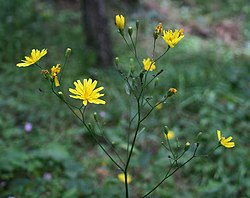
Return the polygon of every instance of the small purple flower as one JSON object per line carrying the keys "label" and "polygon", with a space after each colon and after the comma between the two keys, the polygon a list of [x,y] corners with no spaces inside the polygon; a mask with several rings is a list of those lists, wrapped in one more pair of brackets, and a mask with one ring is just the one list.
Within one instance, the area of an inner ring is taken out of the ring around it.
{"label": "small purple flower", "polygon": [[52,176],[51,173],[47,172],[46,171],[43,175],[43,179],[48,181],[52,180]]}
{"label": "small purple flower", "polygon": [[106,112],[102,111],[100,111],[99,114],[102,118],[106,117]]}
{"label": "small purple flower", "polygon": [[24,128],[25,131],[27,132],[31,132],[33,127],[31,123],[30,122],[26,122]]}

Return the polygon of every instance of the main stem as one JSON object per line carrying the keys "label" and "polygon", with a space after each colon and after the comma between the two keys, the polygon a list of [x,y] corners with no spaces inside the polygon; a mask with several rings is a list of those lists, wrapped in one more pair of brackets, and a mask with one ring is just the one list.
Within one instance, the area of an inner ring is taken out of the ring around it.
{"label": "main stem", "polygon": [[141,95],[143,91],[142,89],[141,92],[138,98],[137,99],[138,118],[137,125],[135,132],[135,133],[132,144],[129,154],[126,164],[124,171],[125,179],[125,184],[126,194],[126,198],[129,198],[128,181],[127,182],[128,176],[127,172],[130,162],[131,158],[135,144],[138,133],[140,127],[141,121],[141,116],[140,99]]}

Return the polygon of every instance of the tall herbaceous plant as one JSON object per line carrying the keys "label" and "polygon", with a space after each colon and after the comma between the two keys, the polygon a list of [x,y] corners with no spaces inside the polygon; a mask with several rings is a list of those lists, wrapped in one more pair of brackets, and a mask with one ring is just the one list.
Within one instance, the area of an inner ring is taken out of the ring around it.
{"label": "tall herbaceous plant", "polygon": [[[164,76],[164,68],[157,62],[170,50],[174,50],[176,45],[181,45],[181,40],[185,38],[183,29],[164,29],[161,22],[154,29],[152,51],[152,56],[139,57],[137,53],[137,39],[139,35],[140,24],[138,19],[135,23],[135,28],[131,27],[125,28],[125,17],[122,15],[115,15],[115,24],[118,32],[130,51],[127,53],[132,53],[137,64],[132,67],[128,65],[127,70],[120,66],[118,57],[115,58],[115,67],[117,71],[121,76],[127,88],[126,90],[127,100],[134,100],[129,105],[135,104],[134,110],[126,121],[128,128],[124,129],[127,134],[127,139],[123,139],[126,144],[126,152],[119,152],[116,148],[109,145],[109,150],[107,145],[99,141],[96,129],[102,130],[102,127],[95,112],[89,112],[87,108],[91,105],[110,105],[112,102],[105,100],[105,95],[109,93],[109,90],[105,93],[104,88],[96,79],[89,78],[85,79],[77,79],[69,85],[67,85],[67,94],[62,91],[65,85],[61,85],[62,78],[71,52],[70,48],[66,48],[64,65],[53,63],[51,69],[43,65],[39,64],[39,60],[45,57],[48,52],[48,49],[32,49],[30,55],[26,56],[20,63],[16,64],[17,67],[37,67],[47,83],[48,83],[51,91],[58,99],[62,101],[92,136],[101,149],[105,153],[120,172],[117,176],[124,186],[124,198],[133,197],[130,186],[135,178],[131,173],[133,156],[138,138],[138,134],[143,133],[145,127],[151,123],[147,121],[151,119],[153,111],[159,108],[171,97],[177,94],[177,89],[169,86],[156,103],[152,101],[153,96],[151,91],[159,79],[159,76]],[[197,157],[207,157],[213,153],[213,151],[222,146],[226,148],[232,148],[236,145],[232,141],[232,137],[224,137],[220,130],[217,130],[217,136],[218,140],[208,153],[199,152],[199,137],[203,134],[199,133],[195,141],[188,141],[178,145],[173,146],[170,141],[174,137],[174,133],[169,130],[167,126],[162,126],[165,138],[165,142],[161,142],[162,146],[166,149],[166,155],[169,160],[163,173],[163,177],[149,189],[143,193],[142,197],[146,197],[154,193],[155,190],[160,187],[162,183],[177,172],[177,171]],[[163,39],[165,42],[165,50],[158,54],[155,51],[158,39]],[[78,106],[73,104],[74,99],[80,101]],[[94,119],[93,123],[87,121],[91,115]],[[190,142],[196,142],[191,144]]]}

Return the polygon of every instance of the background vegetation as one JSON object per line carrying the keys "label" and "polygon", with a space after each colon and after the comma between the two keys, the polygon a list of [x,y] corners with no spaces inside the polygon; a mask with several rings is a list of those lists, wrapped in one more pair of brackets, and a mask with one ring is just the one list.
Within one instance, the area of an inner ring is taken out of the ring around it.
{"label": "background vegetation", "polygon": [[[175,136],[183,143],[187,141],[193,143],[199,131],[203,131],[202,142],[204,153],[216,144],[216,130],[220,129],[227,135],[232,134],[237,145],[233,150],[220,149],[207,159],[196,159],[162,185],[151,197],[223,197],[250,197],[249,161],[250,103],[249,99],[250,93],[250,23],[250,5],[243,0],[209,1],[194,0],[162,1],[143,1],[133,11],[122,4],[115,3],[107,5],[110,21],[110,29],[115,55],[127,54],[119,57],[124,66],[129,63],[129,53],[113,26],[113,15],[121,13],[126,16],[128,24],[133,25],[134,19],[141,19],[141,30],[139,40],[139,54],[141,59],[150,54],[152,47],[152,33],[155,26],[161,20],[166,28],[176,28],[183,27],[185,31],[185,38],[157,64],[166,70],[153,94],[156,98],[171,87],[178,88],[178,94],[170,99],[162,108],[155,113],[155,117],[149,120],[147,128],[139,137],[136,154],[133,159],[133,177],[132,190],[136,196],[140,196],[158,181],[168,161],[166,151],[160,145],[163,138],[162,126],[166,125],[175,132]],[[0,197],[123,197],[123,184],[117,180],[118,171],[114,168],[109,160],[63,104],[50,94],[39,71],[33,67],[22,69],[15,66],[25,54],[29,54],[32,48],[48,48],[49,53],[42,62],[50,66],[63,61],[65,49],[70,46],[73,51],[64,79],[65,93],[74,80],[85,77],[97,78],[105,88],[107,105],[91,108],[99,114],[108,136],[118,148],[123,149],[124,135],[123,129],[126,119],[126,95],[119,76],[112,65],[109,69],[96,69],[94,52],[85,47],[85,39],[81,24],[81,12],[77,2],[68,4],[62,1],[15,0],[9,1],[0,0],[1,9],[0,16],[0,105],[1,109],[0,124]],[[160,43],[157,52],[163,50],[164,45]],[[25,129],[30,122],[32,130]]]}

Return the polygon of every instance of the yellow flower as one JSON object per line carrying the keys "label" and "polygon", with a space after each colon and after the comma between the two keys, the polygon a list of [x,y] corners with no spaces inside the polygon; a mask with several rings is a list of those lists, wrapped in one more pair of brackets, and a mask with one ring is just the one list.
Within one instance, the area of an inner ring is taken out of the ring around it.
{"label": "yellow flower", "polygon": [[103,104],[107,103],[103,100],[102,100],[98,98],[105,95],[103,94],[97,93],[100,91],[104,89],[104,87],[102,87],[96,88],[97,82],[95,79],[92,83],[92,79],[90,77],[88,80],[86,79],[83,80],[83,85],[82,82],[80,80],[74,81],[75,89],[69,88],[69,91],[76,95],[70,95],[70,97],[77,99],[83,100],[84,107],[85,106],[89,103],[99,104]]}
{"label": "yellow flower", "polygon": [[177,28],[174,32],[171,30],[166,31],[166,30],[163,31],[163,35],[162,37],[168,45],[172,48],[184,37],[183,30],[184,29],[177,30]]}
{"label": "yellow flower", "polygon": [[226,138],[221,135],[221,131],[219,130],[217,130],[218,142],[219,140],[220,144],[227,148],[231,148],[235,147],[235,143],[233,142],[229,142],[233,139],[232,138],[231,136],[227,138]]}
{"label": "yellow flower", "polygon": [[[119,175],[118,173],[118,178],[121,182],[125,183],[125,177],[124,173],[120,173]],[[127,183],[130,184],[132,180],[131,176],[128,174],[127,175]]]}
{"label": "yellow flower", "polygon": [[165,132],[164,134],[165,138],[167,139],[168,138],[170,140],[174,138],[175,136],[174,132],[170,130],[171,131],[168,131],[167,136]]}
{"label": "yellow flower", "polygon": [[20,60],[22,61],[21,63],[17,63],[16,66],[21,67],[26,67],[34,64],[40,60],[41,58],[47,54],[47,49],[44,49],[41,51],[37,49],[32,49],[31,55],[29,56],[25,56],[25,60]]}
{"label": "yellow flower", "polygon": [[144,69],[144,70],[148,71],[152,71],[156,69],[155,63],[154,62],[149,59],[151,58],[146,58],[148,59],[143,59]]}
{"label": "yellow flower", "polygon": [[58,76],[57,76],[61,69],[60,66],[60,64],[56,64],[58,65],[52,67],[51,70],[51,74],[52,78],[54,81],[56,87],[60,86],[59,79],[58,81]]}
{"label": "yellow flower", "polygon": [[123,15],[116,15],[115,19],[115,23],[117,27],[119,30],[123,30],[124,28],[125,23],[125,19]]}

